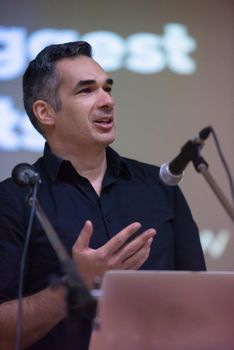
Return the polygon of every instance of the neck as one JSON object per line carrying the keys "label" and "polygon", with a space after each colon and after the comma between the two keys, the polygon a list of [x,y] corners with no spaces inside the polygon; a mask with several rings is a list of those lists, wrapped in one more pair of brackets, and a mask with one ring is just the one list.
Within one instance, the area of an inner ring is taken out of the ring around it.
{"label": "neck", "polygon": [[93,153],[88,156],[84,157],[82,153],[82,157],[78,157],[71,159],[69,159],[74,167],[80,175],[86,178],[92,183],[92,182],[97,180],[98,179],[102,180],[104,176],[106,169],[107,162],[106,161],[106,154],[105,149],[101,152]]}

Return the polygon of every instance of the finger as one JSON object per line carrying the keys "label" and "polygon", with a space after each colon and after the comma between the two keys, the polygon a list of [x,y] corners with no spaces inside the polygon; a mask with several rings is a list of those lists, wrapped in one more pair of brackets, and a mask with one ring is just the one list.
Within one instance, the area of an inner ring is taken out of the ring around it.
{"label": "finger", "polygon": [[148,240],[150,241],[145,242],[147,243],[133,255],[127,258],[122,264],[122,268],[125,269],[130,269],[135,270],[140,268],[148,258],[149,257],[151,244],[153,239],[152,238]]}
{"label": "finger", "polygon": [[93,226],[91,221],[89,220],[87,220],[84,225],[73,247],[74,247],[77,249],[81,249],[88,248],[89,246],[90,241],[93,231]]}
{"label": "finger", "polygon": [[137,253],[143,247],[146,245],[150,246],[152,242],[152,240],[156,233],[155,229],[150,228],[148,230],[141,234],[132,241],[126,245],[121,249],[120,249],[116,255],[118,255],[118,257],[116,256],[117,257],[119,261],[123,261]]}
{"label": "finger", "polygon": [[141,225],[140,223],[136,222],[134,222],[126,227],[122,230],[110,240],[101,248],[104,250],[105,250],[107,255],[110,256],[112,255],[120,249],[132,235],[140,229]]}

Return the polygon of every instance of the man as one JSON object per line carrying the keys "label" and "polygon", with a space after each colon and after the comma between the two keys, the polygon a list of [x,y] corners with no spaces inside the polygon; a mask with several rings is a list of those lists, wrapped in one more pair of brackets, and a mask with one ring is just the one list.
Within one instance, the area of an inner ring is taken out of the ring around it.
{"label": "man", "polygon": [[[197,229],[185,200],[179,188],[170,188],[160,183],[157,167],[121,157],[108,146],[115,140],[115,106],[111,91],[113,82],[103,70],[91,57],[91,46],[83,41],[59,45],[52,45],[44,49],[29,65],[23,77],[24,103],[26,111],[33,125],[46,139],[44,155],[34,165],[42,179],[38,196],[39,201],[67,250],[72,256],[87,287],[92,288],[95,278],[102,277],[107,270],[112,269],[205,270],[205,264]],[[23,308],[22,348],[46,350],[75,349],[87,349],[91,326],[90,322],[85,319],[67,326],[65,300],[63,287],[52,289],[49,285],[51,275],[61,274],[61,266],[38,221],[34,220],[25,269]],[[14,349],[18,293],[19,269],[29,217],[30,210],[25,200],[27,190],[14,184],[12,179],[8,179],[0,184],[0,303],[0,338],[1,350]]]}

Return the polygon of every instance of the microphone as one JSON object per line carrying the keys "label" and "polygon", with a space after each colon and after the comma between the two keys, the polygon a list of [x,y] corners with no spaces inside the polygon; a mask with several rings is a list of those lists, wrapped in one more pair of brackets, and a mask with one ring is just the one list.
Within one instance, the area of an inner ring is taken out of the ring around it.
{"label": "microphone", "polygon": [[175,186],[182,180],[184,171],[189,162],[198,158],[198,152],[203,146],[205,141],[208,137],[213,128],[210,127],[206,127],[199,132],[198,136],[191,140],[187,141],[181,149],[180,154],[172,160],[163,164],[160,168],[159,176],[162,182],[167,185],[171,186]]}
{"label": "microphone", "polygon": [[40,174],[37,172],[36,171],[32,165],[25,163],[20,163],[13,168],[11,176],[16,183],[21,186],[33,186],[37,183],[41,183]]}
{"label": "microphone", "polygon": [[[96,314],[96,301],[85,285],[74,263],[55,230],[46,215],[37,198],[35,198],[35,201],[31,201],[31,196],[28,202],[32,207],[34,202],[35,209],[35,213],[37,217],[61,264],[64,276],[61,280],[67,288],[67,305],[70,318],[71,317],[78,317],[82,314],[89,319],[93,320]],[[31,164],[24,163],[20,163],[13,168],[12,175],[13,180],[20,186],[33,186],[41,182],[40,175]]]}

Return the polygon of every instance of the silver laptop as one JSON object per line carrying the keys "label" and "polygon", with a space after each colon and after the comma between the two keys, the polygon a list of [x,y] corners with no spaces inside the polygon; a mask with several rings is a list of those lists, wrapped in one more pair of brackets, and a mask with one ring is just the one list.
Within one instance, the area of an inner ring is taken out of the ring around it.
{"label": "silver laptop", "polygon": [[129,271],[111,271],[105,274],[102,286],[102,295],[99,301],[98,314],[92,335],[89,350],[234,350],[234,273],[208,272],[183,272]]}

